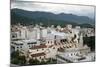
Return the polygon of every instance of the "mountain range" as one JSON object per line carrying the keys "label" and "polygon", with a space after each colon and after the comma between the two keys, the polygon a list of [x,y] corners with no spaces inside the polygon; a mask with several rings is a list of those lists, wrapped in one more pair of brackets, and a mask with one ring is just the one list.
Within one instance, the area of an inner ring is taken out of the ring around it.
{"label": "mountain range", "polygon": [[43,23],[45,25],[52,25],[52,24],[56,25],[60,25],[64,26],[66,24],[70,24],[75,25],[73,26],[79,25],[83,27],[94,27],[95,21],[95,19],[92,19],[86,16],[80,16],[72,14],[66,14],[64,13],[56,14],[49,12],[35,11],[29,11],[16,8],[15,9],[11,9],[11,24],[15,24],[19,23],[27,25],[32,24],[36,24]]}

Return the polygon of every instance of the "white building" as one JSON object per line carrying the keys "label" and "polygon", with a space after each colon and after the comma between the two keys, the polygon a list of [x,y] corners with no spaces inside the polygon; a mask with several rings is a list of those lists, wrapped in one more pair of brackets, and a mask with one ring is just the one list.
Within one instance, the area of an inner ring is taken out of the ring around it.
{"label": "white building", "polygon": [[[20,40],[11,41],[11,47],[12,45],[15,49],[16,52],[18,50],[23,52],[27,57],[28,54],[28,58],[31,59],[31,58],[40,60],[41,62],[43,59],[46,60],[46,58],[55,58],[56,56],[56,55],[64,53],[62,54],[65,55],[69,57],[73,57],[74,55],[74,57],[78,55],[84,55],[90,52],[90,48],[86,46],[83,46],[83,36],[84,32],[86,34],[88,33],[92,35],[91,32],[93,32],[93,29],[82,29],[78,26],[77,26],[74,28],[71,27],[73,26],[69,24],[70,25],[68,25],[64,28],[59,27],[61,26],[57,26],[57,28],[51,27],[49,27],[45,28],[38,25],[34,26],[36,27],[30,28],[29,28],[25,26],[21,27],[17,27],[18,29],[15,28],[15,30],[12,30],[11,33],[12,37],[11,35],[11,39],[18,39]],[[59,30],[55,30],[58,28]]]}

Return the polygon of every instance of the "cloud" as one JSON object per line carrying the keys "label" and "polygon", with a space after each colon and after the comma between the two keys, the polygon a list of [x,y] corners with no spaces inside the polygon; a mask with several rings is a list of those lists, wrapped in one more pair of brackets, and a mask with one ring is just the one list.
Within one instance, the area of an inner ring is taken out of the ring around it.
{"label": "cloud", "polygon": [[51,12],[56,14],[61,13],[70,13],[75,14],[81,16],[87,16],[93,18],[94,18],[95,7],[91,6],[75,5],[64,4],[60,4],[46,3],[36,2],[32,1],[34,2],[30,1],[17,1],[19,0],[15,1],[17,0],[12,0],[11,3],[11,8],[18,8],[31,11],[40,11]]}

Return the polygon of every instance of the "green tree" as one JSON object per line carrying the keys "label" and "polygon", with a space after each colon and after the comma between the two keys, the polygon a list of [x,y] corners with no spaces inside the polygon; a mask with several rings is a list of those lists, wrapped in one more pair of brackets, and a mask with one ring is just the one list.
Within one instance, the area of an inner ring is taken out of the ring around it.
{"label": "green tree", "polygon": [[30,59],[29,62],[29,64],[33,65],[37,65],[40,64],[40,61],[36,59],[34,60],[35,59]]}
{"label": "green tree", "polygon": [[25,65],[26,61],[26,57],[23,55],[24,56],[20,56],[20,52],[18,51],[16,51],[12,53],[11,56],[11,63],[14,64]]}

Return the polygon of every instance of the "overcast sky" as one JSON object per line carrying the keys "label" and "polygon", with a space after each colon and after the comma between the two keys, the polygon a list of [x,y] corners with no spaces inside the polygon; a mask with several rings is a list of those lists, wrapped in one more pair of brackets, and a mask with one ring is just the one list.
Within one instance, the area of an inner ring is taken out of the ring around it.
{"label": "overcast sky", "polygon": [[32,2],[27,1],[29,2],[21,1],[16,1],[16,2],[12,0],[11,3],[11,8],[14,9],[12,8],[17,8],[26,10],[31,11],[40,11],[51,12],[56,14],[63,13],[69,14],[69,13],[81,16],[87,16],[91,18],[94,18],[95,11],[95,7],[91,6],[81,6],[83,5],[79,6],[81,5],[76,5],[62,4],[56,4],[46,3],[34,2],[30,1]]}

